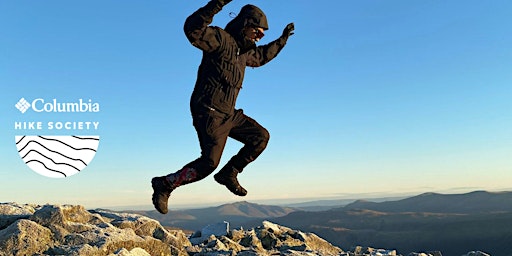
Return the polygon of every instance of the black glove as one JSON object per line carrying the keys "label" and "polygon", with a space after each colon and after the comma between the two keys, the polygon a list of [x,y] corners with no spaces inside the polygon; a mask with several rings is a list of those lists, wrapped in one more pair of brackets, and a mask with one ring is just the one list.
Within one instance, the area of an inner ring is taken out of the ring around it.
{"label": "black glove", "polygon": [[294,23],[290,23],[284,28],[283,32],[282,37],[288,38],[290,36],[294,34]]}

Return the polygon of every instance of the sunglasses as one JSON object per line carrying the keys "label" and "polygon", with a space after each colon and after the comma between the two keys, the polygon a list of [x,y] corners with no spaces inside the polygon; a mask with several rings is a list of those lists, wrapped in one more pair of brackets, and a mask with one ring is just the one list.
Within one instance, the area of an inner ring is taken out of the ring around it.
{"label": "sunglasses", "polygon": [[251,29],[250,34],[251,32],[251,38],[256,39],[260,39],[264,37],[265,35],[263,31],[258,28],[254,27],[249,28]]}
{"label": "sunglasses", "polygon": [[263,31],[258,29],[256,29],[256,38],[260,38],[260,39],[264,37],[265,35]]}

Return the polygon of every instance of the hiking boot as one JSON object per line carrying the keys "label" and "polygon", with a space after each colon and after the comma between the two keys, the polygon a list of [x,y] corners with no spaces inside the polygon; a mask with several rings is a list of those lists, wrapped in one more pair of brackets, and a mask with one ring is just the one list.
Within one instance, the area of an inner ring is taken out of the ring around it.
{"label": "hiking boot", "polygon": [[152,183],[152,187],[154,191],[152,195],[152,200],[153,204],[157,211],[163,214],[169,213],[168,212],[168,200],[170,195],[173,190],[170,183],[167,180],[165,176],[160,176],[162,177],[154,177],[151,182]]}
{"label": "hiking boot", "polygon": [[173,190],[182,185],[190,183],[196,181],[200,178],[197,172],[194,168],[185,167],[178,171],[178,172],[167,175],[168,176],[154,177],[152,180],[152,186],[154,191],[152,197],[152,201],[154,206],[160,213],[165,214],[168,212],[168,200],[170,195]]}
{"label": "hiking boot", "polygon": [[214,179],[220,184],[226,186],[226,188],[234,194],[240,196],[246,196],[247,194],[247,190],[240,185],[237,179],[237,175],[239,171],[233,167],[229,168],[224,167],[221,171],[214,175]]}

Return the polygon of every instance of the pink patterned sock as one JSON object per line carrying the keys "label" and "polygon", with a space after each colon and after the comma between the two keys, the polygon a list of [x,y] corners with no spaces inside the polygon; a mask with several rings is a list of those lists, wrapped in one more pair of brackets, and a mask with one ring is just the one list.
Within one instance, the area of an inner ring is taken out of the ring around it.
{"label": "pink patterned sock", "polygon": [[175,173],[167,175],[166,178],[167,180],[171,185],[173,189],[178,187],[181,185],[187,184],[195,181],[195,180],[197,176],[197,172],[194,168],[185,167],[184,168]]}

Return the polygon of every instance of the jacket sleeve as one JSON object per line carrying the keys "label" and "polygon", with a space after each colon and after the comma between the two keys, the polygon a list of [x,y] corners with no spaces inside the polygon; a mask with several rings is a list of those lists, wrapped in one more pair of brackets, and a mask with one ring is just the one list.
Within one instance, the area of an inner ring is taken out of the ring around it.
{"label": "jacket sleeve", "polygon": [[212,0],[204,6],[200,8],[187,18],[184,25],[184,31],[186,36],[192,45],[204,51],[209,52],[213,51],[218,48],[220,44],[217,34],[217,29],[209,26],[213,20],[213,16],[219,12],[225,4],[226,4],[232,0]]}
{"label": "jacket sleeve", "polygon": [[246,65],[252,67],[258,67],[263,65],[267,63],[277,56],[282,49],[283,49],[286,44],[288,38],[281,36],[281,37],[273,41],[268,44],[256,47],[255,49],[248,52],[247,62]]}

